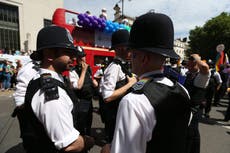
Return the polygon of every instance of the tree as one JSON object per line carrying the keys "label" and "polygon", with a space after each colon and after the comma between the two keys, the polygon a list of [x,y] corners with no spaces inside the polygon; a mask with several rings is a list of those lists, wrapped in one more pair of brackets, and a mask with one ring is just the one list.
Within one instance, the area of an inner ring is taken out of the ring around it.
{"label": "tree", "polygon": [[215,60],[217,54],[216,50],[216,46],[219,44],[224,44],[225,46],[225,51],[229,56],[230,50],[230,14],[225,12],[224,12],[219,15],[218,16],[211,19],[206,22],[203,27],[195,27],[195,29],[191,30],[189,34],[191,52],[200,54],[202,58],[206,59],[206,60],[210,59]]}

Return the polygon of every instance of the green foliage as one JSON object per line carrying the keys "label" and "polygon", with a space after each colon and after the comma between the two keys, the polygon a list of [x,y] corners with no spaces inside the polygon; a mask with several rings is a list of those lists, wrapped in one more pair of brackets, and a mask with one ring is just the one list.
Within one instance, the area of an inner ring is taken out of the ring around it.
{"label": "green foliage", "polygon": [[230,50],[230,14],[225,12],[224,12],[219,15],[218,16],[211,19],[206,22],[203,27],[195,27],[195,29],[191,30],[190,33],[189,37],[190,41],[190,48],[191,48],[190,52],[193,53],[198,53],[201,55],[202,59],[210,59],[215,60],[217,54],[216,50],[216,46],[219,44],[224,44],[225,46],[225,51],[229,56]]}

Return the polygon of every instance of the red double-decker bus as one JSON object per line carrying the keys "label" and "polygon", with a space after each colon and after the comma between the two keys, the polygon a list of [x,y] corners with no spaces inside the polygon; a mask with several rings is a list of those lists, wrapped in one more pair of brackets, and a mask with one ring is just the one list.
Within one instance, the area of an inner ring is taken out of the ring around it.
{"label": "red double-decker bus", "polygon": [[[115,51],[110,51],[109,49],[111,45],[111,38],[112,32],[107,32],[92,26],[92,23],[84,18],[87,22],[87,24],[91,25],[92,27],[93,28],[89,28],[78,24],[80,19],[79,20],[79,15],[80,13],[68,10],[61,8],[57,8],[53,15],[52,22],[52,23],[59,26],[63,27],[69,30],[74,40],[74,45],[77,45],[83,47],[86,53],[86,59],[87,63],[91,66],[93,74],[99,69],[99,65],[103,63],[103,61],[107,58],[109,61],[112,60],[115,55]],[[96,23],[98,24],[97,21],[101,21],[95,17],[94,18]],[[82,16],[84,16],[83,13]]]}

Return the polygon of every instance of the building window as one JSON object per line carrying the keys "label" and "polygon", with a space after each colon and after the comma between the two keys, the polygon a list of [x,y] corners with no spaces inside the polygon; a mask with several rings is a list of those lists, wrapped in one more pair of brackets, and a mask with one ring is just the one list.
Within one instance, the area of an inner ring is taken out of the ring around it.
{"label": "building window", "polygon": [[19,35],[19,22],[18,7],[10,5],[4,4],[5,3],[0,3],[0,49],[14,50],[20,50]]}
{"label": "building window", "polygon": [[44,27],[50,26],[52,23],[52,21],[47,19],[44,19]]}

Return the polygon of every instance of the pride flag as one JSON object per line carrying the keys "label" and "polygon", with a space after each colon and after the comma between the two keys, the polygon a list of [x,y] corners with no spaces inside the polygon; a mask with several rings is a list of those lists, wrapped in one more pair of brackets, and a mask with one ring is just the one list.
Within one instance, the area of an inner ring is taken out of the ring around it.
{"label": "pride flag", "polygon": [[225,51],[222,51],[218,53],[216,58],[216,62],[215,65],[216,71],[219,71],[220,69],[220,65],[227,64],[229,64],[229,59],[227,54],[225,53],[223,52]]}

